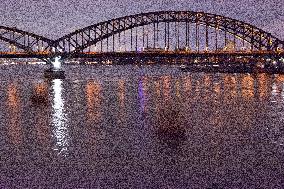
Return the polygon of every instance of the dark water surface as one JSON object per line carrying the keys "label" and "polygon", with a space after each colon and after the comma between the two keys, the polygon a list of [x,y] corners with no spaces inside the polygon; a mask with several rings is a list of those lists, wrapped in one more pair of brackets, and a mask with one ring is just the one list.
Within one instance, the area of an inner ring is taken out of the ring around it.
{"label": "dark water surface", "polygon": [[0,66],[0,188],[279,188],[284,187],[284,76],[278,75],[220,74],[190,73],[182,72],[174,66],[79,66],[66,67],[67,80],[44,80],[41,66]]}

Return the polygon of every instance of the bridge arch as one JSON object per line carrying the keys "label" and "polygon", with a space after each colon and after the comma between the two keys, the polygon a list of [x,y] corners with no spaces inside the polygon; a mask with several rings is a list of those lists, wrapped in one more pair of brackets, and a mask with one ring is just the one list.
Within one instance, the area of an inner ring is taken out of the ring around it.
{"label": "bridge arch", "polygon": [[[78,53],[83,51],[87,48],[113,36],[128,30],[135,28],[152,24],[157,27],[159,23],[165,23],[165,29],[167,23],[175,22],[176,23],[196,24],[196,26],[203,25],[209,28],[214,28],[223,31],[227,34],[231,34],[235,37],[251,44],[251,49],[275,51],[279,48],[283,49],[284,45],[284,42],[271,34],[250,24],[231,18],[219,15],[201,12],[185,11],[160,11],[156,12],[153,12],[137,14],[113,19],[95,24],[75,31],[56,40],[55,45],[64,52],[73,53]],[[208,43],[208,36],[206,36],[206,43]],[[165,46],[169,45],[166,40],[165,41]]]}
{"label": "bridge arch", "polygon": [[43,52],[49,53],[51,52],[53,44],[53,40],[51,40],[42,36],[15,28],[3,26],[0,26],[0,41],[2,41],[14,46],[22,50],[26,53],[36,53],[40,52],[45,53]]}

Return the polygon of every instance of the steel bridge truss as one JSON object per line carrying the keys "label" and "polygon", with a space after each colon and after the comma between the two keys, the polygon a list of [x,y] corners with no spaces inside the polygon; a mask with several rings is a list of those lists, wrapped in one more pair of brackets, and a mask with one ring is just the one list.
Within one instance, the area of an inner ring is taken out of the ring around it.
{"label": "steel bridge truss", "polygon": [[[83,52],[87,48],[101,43],[101,49],[104,39],[107,43],[107,50],[109,45],[109,39],[112,38],[113,45],[113,50],[114,52],[115,35],[119,36],[126,31],[131,31],[131,38],[130,42],[131,50],[134,43],[137,51],[137,27],[143,27],[143,47],[148,46],[148,34],[145,38],[144,31],[145,27],[153,27],[153,33],[152,33],[154,40],[153,45],[155,49],[159,39],[159,26],[163,25],[164,31],[164,41],[165,47],[173,46],[170,42],[170,24],[175,24],[175,28],[180,23],[185,24],[185,45],[188,46],[191,40],[192,41],[189,30],[190,24],[195,26],[195,33],[196,45],[199,50],[199,26],[205,27],[206,29],[204,40],[207,48],[209,45],[209,28],[215,28],[216,51],[217,49],[217,30],[223,31],[225,35],[225,45],[229,40],[229,35],[234,36],[234,42],[239,38],[243,43],[249,43],[252,50],[277,51],[280,47],[283,51],[284,47],[284,42],[269,33],[247,23],[226,17],[218,15],[201,12],[183,11],[162,11],[158,12],[151,12],[122,17],[99,23],[83,28],[60,38],[54,41],[44,37],[31,33],[14,28],[0,26],[0,40],[21,49],[26,53],[31,54],[38,54],[43,53],[54,55],[62,53],[68,56]],[[132,35],[136,32],[136,35]]]}
{"label": "steel bridge truss", "polygon": [[[165,46],[170,46],[170,39],[169,28],[170,23],[186,23],[186,45],[188,45],[190,36],[188,29],[190,24],[195,24],[196,30],[196,45],[199,46],[198,32],[198,28],[201,24],[206,27],[205,42],[206,40],[206,48],[209,44],[208,33],[208,28],[215,28],[216,30],[222,30],[225,34],[225,43],[227,43],[227,34],[234,35],[234,41],[238,38],[245,42],[250,44],[252,49],[258,50],[275,51],[280,48],[283,49],[284,45],[284,42],[269,33],[247,23],[230,18],[218,15],[201,12],[183,11],[161,11],[157,12],[143,13],[114,19],[107,21],[98,23],[76,31],[58,39],[54,43],[58,51],[67,52],[65,53],[73,54],[82,52],[87,48],[93,45],[96,45],[104,40],[107,40],[107,47],[109,43],[108,39],[112,37],[114,42],[114,36],[119,35],[127,30],[131,31],[131,48],[136,39],[136,50],[137,48],[137,29],[136,32],[136,36],[132,37],[133,33],[132,28],[143,27],[149,25],[153,25],[154,29],[154,49],[155,47],[155,41],[158,37],[158,30],[159,24],[164,24],[165,32],[164,40]],[[143,47],[145,38],[143,34]],[[217,33],[216,35],[216,42],[217,40]]]}
{"label": "steel bridge truss", "polygon": [[[2,26],[0,26],[0,40],[5,42],[9,44],[11,48],[11,45],[17,48],[22,50],[26,53],[32,54],[37,53],[48,53],[52,52],[53,42],[53,40],[31,33],[17,29],[18,28],[13,28]],[[9,50],[13,53],[13,48]]]}

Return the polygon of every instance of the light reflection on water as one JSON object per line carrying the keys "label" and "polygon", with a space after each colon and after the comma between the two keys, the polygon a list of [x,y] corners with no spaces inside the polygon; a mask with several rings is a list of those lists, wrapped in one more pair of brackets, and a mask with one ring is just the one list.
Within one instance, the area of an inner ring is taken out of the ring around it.
{"label": "light reflection on water", "polygon": [[8,109],[9,123],[8,121],[9,127],[9,131],[11,142],[16,146],[14,147],[18,147],[21,145],[22,141],[22,129],[21,125],[20,112],[21,104],[19,95],[18,88],[16,83],[10,83],[8,86],[7,90],[8,100]]}
{"label": "light reflection on water", "polygon": [[86,93],[88,112],[88,121],[91,122],[95,122],[97,123],[101,121],[101,115],[102,117],[101,109],[100,105],[102,96],[101,92],[101,88],[100,84],[95,81],[88,81],[88,82],[86,86]]}
{"label": "light reflection on water", "polygon": [[[245,182],[256,182],[256,180],[241,180],[237,175],[247,178],[247,172],[264,181],[259,186],[278,186],[284,152],[284,134],[283,130],[284,120],[284,76],[277,75],[223,74],[187,73],[171,67],[117,67],[97,68],[87,67],[78,67],[66,70],[68,80],[48,80],[36,82],[37,77],[31,80],[16,79],[1,81],[0,96],[0,108],[7,111],[0,113],[2,119],[0,137],[2,162],[7,166],[7,172],[15,174],[14,162],[4,158],[16,156],[12,149],[17,148],[22,155],[21,165],[18,169],[28,170],[26,174],[20,173],[18,178],[10,178],[11,187],[24,182],[27,174],[32,178],[34,169],[38,169],[36,180],[28,182],[29,187],[52,184],[59,187],[63,183],[74,188],[80,188],[82,183],[96,181],[103,188],[107,182],[113,187],[122,182],[134,183],[134,187],[148,183],[149,188],[164,188],[170,185],[187,186],[189,180],[194,179],[196,188],[212,187],[212,182],[234,186],[231,181],[241,182],[241,186],[252,186]],[[54,167],[50,174],[49,163]],[[9,175],[0,175],[9,180]],[[207,182],[201,182],[205,177]],[[103,179],[97,181],[98,176]],[[154,178],[150,181],[145,178]]]}
{"label": "light reflection on water", "polygon": [[70,140],[68,129],[67,120],[67,114],[65,113],[64,106],[64,100],[62,96],[63,85],[62,87],[62,85],[63,81],[59,79],[56,79],[52,81],[53,100],[52,105],[53,114],[52,116],[53,134],[56,140],[56,146],[54,150],[58,151],[58,154],[67,154],[68,152],[68,148]]}
{"label": "light reflection on water", "polygon": [[282,85],[282,92],[281,94],[282,98],[283,103],[284,101],[284,82]]}

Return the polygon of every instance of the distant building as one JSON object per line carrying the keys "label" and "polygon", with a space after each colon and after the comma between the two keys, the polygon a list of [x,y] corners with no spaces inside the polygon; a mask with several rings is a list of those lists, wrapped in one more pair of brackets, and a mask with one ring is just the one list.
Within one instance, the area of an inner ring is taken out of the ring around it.
{"label": "distant building", "polygon": [[235,45],[234,41],[232,41],[230,40],[224,48],[223,50],[226,51],[235,51]]}

